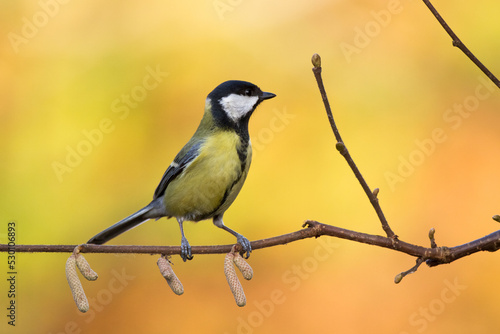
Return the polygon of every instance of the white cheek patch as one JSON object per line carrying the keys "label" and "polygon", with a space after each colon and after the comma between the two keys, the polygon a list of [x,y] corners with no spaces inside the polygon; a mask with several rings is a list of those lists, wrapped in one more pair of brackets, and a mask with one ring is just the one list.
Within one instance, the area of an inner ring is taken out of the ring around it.
{"label": "white cheek patch", "polygon": [[258,100],[258,96],[245,96],[236,94],[232,94],[228,96],[221,98],[219,101],[229,118],[236,122],[241,118],[251,111],[254,107]]}

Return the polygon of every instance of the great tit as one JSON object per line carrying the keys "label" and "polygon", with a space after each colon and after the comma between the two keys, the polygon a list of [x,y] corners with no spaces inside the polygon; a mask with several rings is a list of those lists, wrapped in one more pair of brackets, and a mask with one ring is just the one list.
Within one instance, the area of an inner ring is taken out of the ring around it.
{"label": "great tit", "polygon": [[251,163],[252,151],[248,128],[249,119],[256,108],[263,100],[274,98],[275,94],[264,92],[254,84],[243,81],[230,80],[220,84],[207,96],[203,118],[193,136],[181,150],[167,169],[154,193],[153,200],[145,207],[94,236],[86,243],[93,244],[102,244],[130,229],[150,219],[168,218],[175,217],[179,223],[181,234],[181,256],[183,260],[192,259],[191,247],[184,234],[183,225],[184,220],[196,222],[212,218],[215,225],[234,235],[248,258],[251,251],[251,245],[248,239],[223,224],[223,215],[238,195],[246,178]]}

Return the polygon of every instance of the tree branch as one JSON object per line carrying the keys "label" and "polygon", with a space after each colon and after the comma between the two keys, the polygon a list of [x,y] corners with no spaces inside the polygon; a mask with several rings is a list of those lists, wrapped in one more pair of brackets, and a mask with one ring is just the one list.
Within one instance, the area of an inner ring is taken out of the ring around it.
{"label": "tree branch", "polygon": [[[482,251],[494,252],[500,249],[500,230],[473,241],[453,247],[440,247],[428,248],[412,244],[393,238],[359,232],[321,223],[310,219],[303,224],[305,228],[291,233],[251,242],[252,249],[257,250],[285,244],[312,237],[329,236],[386,248],[400,252],[425,260],[429,266],[435,266],[452,262],[466,256]],[[145,246],[123,245],[104,245],[82,244],[80,253],[109,253],[122,254],[126,253],[143,254],[160,254],[169,255],[180,254],[180,246]],[[0,244],[0,252],[33,253],[47,252],[72,253],[77,245],[20,245],[10,246],[6,244]],[[233,244],[227,245],[201,246],[192,246],[192,254],[222,254],[230,252]]]}
{"label": "tree branch", "polygon": [[[181,250],[181,246],[149,246],[127,245],[106,245],[82,244],[80,253],[123,253],[146,254],[156,254],[171,255],[180,254]],[[260,249],[280,245],[299,240],[318,236],[319,228],[307,228],[283,235],[255,241],[251,242],[252,250]],[[10,246],[6,244],[0,244],[0,252],[6,252],[10,250],[17,252],[28,252],[32,253],[45,252],[53,252],[72,253],[77,245],[20,245]],[[221,254],[228,253],[234,245],[230,244],[228,245],[200,246],[192,246],[192,254]],[[238,244],[236,250],[240,250]]]}
{"label": "tree branch", "polygon": [[436,18],[441,25],[452,39],[453,40],[452,44],[460,49],[477,67],[481,69],[483,73],[487,75],[490,80],[500,89],[500,83],[499,79],[494,76],[492,72],[484,65],[482,63],[464,44],[453,31],[446,22],[441,16],[431,3],[430,0],[422,0]]}

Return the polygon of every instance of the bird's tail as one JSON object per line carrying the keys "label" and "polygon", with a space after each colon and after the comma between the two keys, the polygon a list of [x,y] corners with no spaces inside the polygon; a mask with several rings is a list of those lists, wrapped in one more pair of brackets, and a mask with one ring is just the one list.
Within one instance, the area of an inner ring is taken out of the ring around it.
{"label": "bird's tail", "polygon": [[113,225],[99,233],[90,239],[87,243],[90,244],[103,244],[123,233],[143,223],[151,218],[154,218],[155,216],[152,211],[155,211],[154,200],[152,203],[131,215],[125,218]]}

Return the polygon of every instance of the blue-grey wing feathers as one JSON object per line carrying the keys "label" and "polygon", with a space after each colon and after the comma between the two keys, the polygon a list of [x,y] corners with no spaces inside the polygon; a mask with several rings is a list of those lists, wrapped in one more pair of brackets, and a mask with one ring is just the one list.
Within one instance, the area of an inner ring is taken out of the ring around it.
{"label": "blue-grey wing feathers", "polygon": [[[181,150],[172,163],[167,169],[154,193],[154,199],[161,197],[164,193],[169,183],[175,179],[198,155],[202,142],[197,142],[189,147],[189,143]],[[186,154],[184,152],[187,150]]]}

